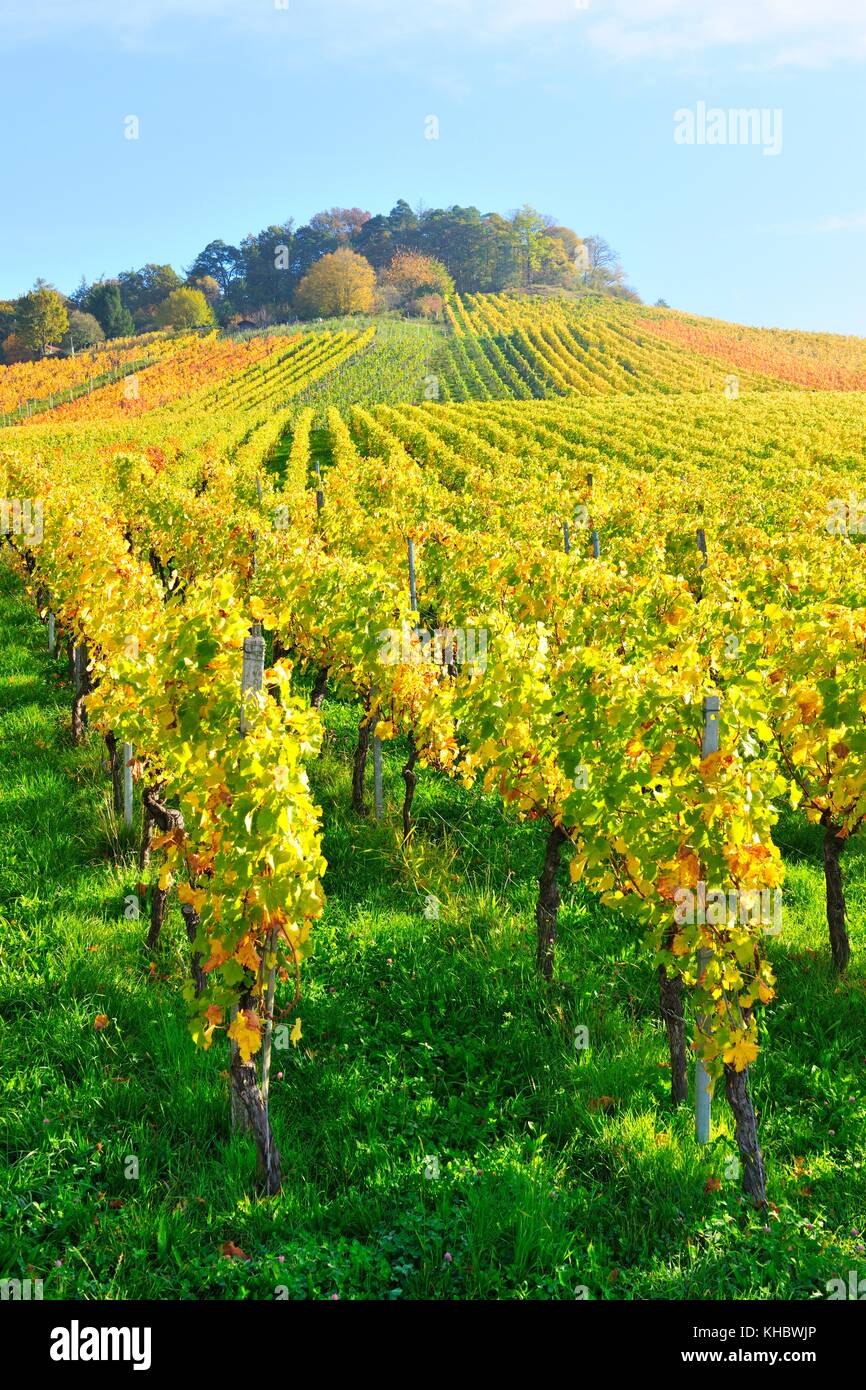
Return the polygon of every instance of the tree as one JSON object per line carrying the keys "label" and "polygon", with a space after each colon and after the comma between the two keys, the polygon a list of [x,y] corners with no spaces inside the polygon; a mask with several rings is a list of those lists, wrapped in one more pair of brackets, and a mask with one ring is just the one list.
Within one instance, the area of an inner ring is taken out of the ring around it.
{"label": "tree", "polygon": [[148,263],[139,270],[122,272],[117,278],[123,305],[132,315],[137,329],[141,330],[153,326],[156,308],[172,291],[182,286],[183,282],[171,265]]}
{"label": "tree", "polygon": [[213,305],[220,299],[220,287],[212,276],[204,275],[190,282],[190,288],[198,290],[203,294],[208,304]]}
{"label": "tree", "polygon": [[578,253],[581,245],[581,240],[573,230],[564,226],[554,225],[547,228],[543,234],[546,239],[558,241],[564,248],[569,258],[573,261]]}
{"label": "tree", "polygon": [[363,257],[345,247],[323,257],[311,269],[301,282],[295,296],[296,307],[301,317],[328,317],[367,312],[373,308],[376,279],[374,269]]}
{"label": "tree", "polygon": [[412,303],[420,297],[434,295],[443,299],[454,293],[454,281],[441,261],[414,251],[401,251],[396,254],[381,275],[380,280],[382,285],[394,291],[393,299],[394,307],[408,310]]}
{"label": "tree", "polygon": [[512,215],[511,224],[521,263],[523,282],[527,287],[540,278],[539,273],[551,255],[555,255],[553,242],[546,238],[550,220],[527,204]]}
{"label": "tree", "polygon": [[315,231],[324,233],[332,237],[340,244],[344,244],[357,235],[363,226],[370,218],[370,213],[356,207],[350,209],[335,207],[328,210],[315,214],[310,220],[308,225]]}
{"label": "tree", "polygon": [[62,298],[56,289],[38,280],[33,290],[19,299],[16,308],[16,334],[28,351],[44,356],[49,345],[59,342],[68,328],[68,315]]}
{"label": "tree", "polygon": [[215,279],[223,295],[227,297],[234,282],[242,277],[244,267],[243,257],[239,249],[220,240],[214,240],[197,257],[187,272],[188,281],[208,274]]}
{"label": "tree", "polygon": [[15,304],[11,301],[0,301],[0,344],[14,331],[16,315],[16,311]]}
{"label": "tree", "polygon": [[202,291],[189,287],[177,288],[156,308],[156,322],[159,327],[185,331],[214,324],[213,313]]}
{"label": "tree", "polygon": [[84,306],[89,295],[91,287],[85,276],[82,276],[80,283],[74,292],[68,297],[70,303],[80,309]]}
{"label": "tree", "polygon": [[617,254],[605,239],[594,235],[585,238],[583,243],[584,249],[582,277],[584,285],[591,290],[607,292],[624,281],[624,274]]}
{"label": "tree", "polygon": [[91,314],[73,309],[69,314],[69,325],[67,339],[75,350],[90,347],[105,340],[105,334],[97,319]]}
{"label": "tree", "polygon": [[243,276],[232,284],[230,295],[231,307],[249,317],[258,311],[268,310],[275,315],[283,311],[287,315],[297,281],[294,222],[290,219],[281,225],[272,225],[257,234],[245,237],[241,243],[243,266]]}
{"label": "tree", "polygon": [[428,319],[440,319],[443,313],[445,301],[440,294],[424,294],[413,300],[406,310],[407,314]]}
{"label": "tree", "polygon": [[135,330],[135,325],[131,313],[122,304],[119,284],[115,281],[103,281],[92,286],[83,307],[84,311],[95,316],[108,339],[132,336]]}
{"label": "tree", "polygon": [[18,334],[13,332],[6,337],[3,344],[3,355],[6,363],[11,365],[31,360],[33,354],[22,341]]}

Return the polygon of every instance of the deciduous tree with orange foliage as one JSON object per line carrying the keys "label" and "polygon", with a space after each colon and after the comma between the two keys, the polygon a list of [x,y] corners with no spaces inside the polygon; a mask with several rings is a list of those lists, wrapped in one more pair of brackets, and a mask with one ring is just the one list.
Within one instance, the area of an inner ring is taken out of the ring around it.
{"label": "deciduous tree with orange foliage", "polygon": [[376,280],[374,269],[365,258],[346,248],[341,248],[322,257],[311,269],[298,286],[295,297],[295,304],[299,314],[305,318],[337,316],[368,312],[373,308]]}

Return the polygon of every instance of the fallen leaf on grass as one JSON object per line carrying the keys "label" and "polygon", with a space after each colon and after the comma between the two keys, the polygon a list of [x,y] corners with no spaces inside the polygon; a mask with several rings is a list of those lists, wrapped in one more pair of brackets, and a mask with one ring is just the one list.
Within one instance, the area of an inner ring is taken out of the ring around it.
{"label": "fallen leaf on grass", "polygon": [[590,1099],[588,1103],[589,1110],[593,1112],[600,1110],[607,1111],[614,1108],[619,1102],[617,1098],[611,1096],[603,1095],[599,1097]]}

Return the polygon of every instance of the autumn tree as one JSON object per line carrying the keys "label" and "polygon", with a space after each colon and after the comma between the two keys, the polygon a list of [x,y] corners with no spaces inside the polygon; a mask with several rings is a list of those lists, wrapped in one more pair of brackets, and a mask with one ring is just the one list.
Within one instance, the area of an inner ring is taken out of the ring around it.
{"label": "autumn tree", "polygon": [[15,330],[16,313],[15,304],[11,301],[0,301],[0,345]]}
{"label": "autumn tree", "polygon": [[446,267],[437,258],[410,251],[401,251],[396,254],[382,273],[380,279],[382,286],[390,292],[393,306],[408,311],[414,302],[421,298],[435,296],[443,299],[454,293],[454,282]]}
{"label": "autumn tree", "polygon": [[204,275],[191,281],[189,287],[195,290],[199,290],[204,296],[208,304],[212,306],[219,300],[221,292],[218,284],[212,276]]}
{"label": "autumn tree", "polygon": [[363,257],[345,247],[324,256],[314,264],[299,285],[295,297],[296,309],[302,318],[329,317],[368,312],[373,308],[376,283],[375,271]]}
{"label": "autumn tree", "polygon": [[213,313],[202,291],[189,287],[184,287],[172,291],[156,310],[156,323],[161,328],[169,328],[181,331],[187,331],[213,324],[214,320]]}
{"label": "autumn tree", "polygon": [[33,290],[19,299],[16,308],[16,333],[21,342],[29,351],[44,356],[49,345],[58,343],[68,329],[68,314],[62,298],[54,288],[43,282],[37,282]]}
{"label": "autumn tree", "polygon": [[316,214],[310,219],[309,225],[314,231],[321,232],[334,237],[338,243],[344,244],[359,233],[361,229],[370,218],[370,213],[356,207],[350,209],[335,207]]}
{"label": "autumn tree", "polygon": [[123,306],[132,314],[136,327],[139,331],[152,327],[157,306],[174,290],[181,287],[183,282],[171,265],[149,263],[138,270],[121,272],[117,279]]}
{"label": "autumn tree", "polygon": [[105,335],[103,330],[97,320],[93,315],[74,309],[69,314],[69,325],[67,339],[72,347],[76,350],[87,348],[104,341]]}
{"label": "autumn tree", "polygon": [[6,364],[10,365],[31,360],[33,355],[21,339],[17,333],[13,332],[7,335],[3,343],[3,357]]}

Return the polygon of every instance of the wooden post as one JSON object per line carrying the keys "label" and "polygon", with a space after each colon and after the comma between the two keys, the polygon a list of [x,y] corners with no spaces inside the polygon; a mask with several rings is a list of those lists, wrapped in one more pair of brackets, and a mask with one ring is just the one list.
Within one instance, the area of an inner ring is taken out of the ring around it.
{"label": "wooden post", "polygon": [[249,691],[259,691],[263,688],[264,672],[265,646],[264,639],[256,623],[253,633],[244,639],[243,650],[242,682],[242,703],[240,725],[241,734],[246,735],[249,725],[243,702],[243,698]]}
{"label": "wooden post", "polygon": [[54,655],[56,647],[55,614],[49,609],[48,616],[48,648],[49,654]]}
{"label": "wooden post", "polygon": [[317,482],[316,500],[317,504],[317,510],[320,514],[324,505],[324,496],[322,486],[320,463],[316,461],[315,466],[315,470]]}
{"label": "wooden post", "polygon": [[[701,1144],[708,1144],[711,1132],[711,1096],[710,1081],[702,1060],[697,1058],[695,1072],[695,1117],[697,1142]],[[719,716],[720,702],[718,696],[706,696],[703,701],[702,760],[719,751]],[[712,959],[712,952],[703,946],[698,953],[699,974],[702,974]]]}
{"label": "wooden post", "polygon": [[123,797],[123,812],[124,824],[128,827],[133,827],[133,783],[131,763],[133,755],[133,749],[131,744],[124,742],[122,746],[122,775]]}

